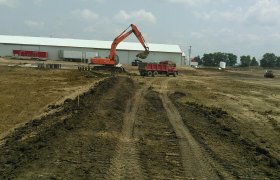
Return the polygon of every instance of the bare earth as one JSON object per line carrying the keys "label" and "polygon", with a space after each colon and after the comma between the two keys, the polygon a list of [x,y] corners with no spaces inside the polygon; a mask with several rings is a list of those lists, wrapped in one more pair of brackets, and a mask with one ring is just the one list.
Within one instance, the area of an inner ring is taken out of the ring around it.
{"label": "bare earth", "polygon": [[[2,59],[0,69],[0,133],[2,137],[0,145],[0,179],[239,179],[280,179],[280,112],[279,108],[280,98],[280,71],[276,71],[276,79],[263,79],[263,70],[229,70],[221,71],[214,69],[200,69],[180,68],[178,77],[163,77],[143,78],[139,76],[136,68],[127,66],[128,74],[109,74],[81,71],[72,68],[61,70],[38,70],[34,68],[8,67],[7,64],[17,64],[8,60]],[[74,67],[73,64],[64,63],[68,67]]]}
{"label": "bare earth", "polygon": [[14,60],[10,63],[8,60],[4,61],[1,62],[6,66],[0,66],[0,105],[0,135],[12,129],[20,124],[27,122],[48,110],[48,105],[53,104],[60,104],[66,99],[76,97],[78,93],[81,93],[88,90],[93,84],[102,78],[88,78],[86,73],[82,72],[67,70],[62,70],[58,71],[54,70],[38,70],[34,68],[6,67],[9,64],[14,64]]}

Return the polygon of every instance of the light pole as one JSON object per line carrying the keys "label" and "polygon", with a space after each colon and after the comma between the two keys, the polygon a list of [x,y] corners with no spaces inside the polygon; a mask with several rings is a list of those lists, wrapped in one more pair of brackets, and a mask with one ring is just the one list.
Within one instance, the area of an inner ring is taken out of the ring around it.
{"label": "light pole", "polygon": [[189,65],[191,65],[191,50],[192,46],[189,46]]}

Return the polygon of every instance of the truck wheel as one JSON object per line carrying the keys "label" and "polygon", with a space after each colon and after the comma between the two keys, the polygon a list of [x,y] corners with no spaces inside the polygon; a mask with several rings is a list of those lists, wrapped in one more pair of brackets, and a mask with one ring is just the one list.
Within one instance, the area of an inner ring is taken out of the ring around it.
{"label": "truck wheel", "polygon": [[153,76],[157,76],[158,74],[157,70],[156,72],[155,70],[153,73]]}
{"label": "truck wheel", "polygon": [[119,67],[115,69],[115,72],[118,73],[122,73],[123,71],[124,70],[120,67]]}
{"label": "truck wheel", "polygon": [[169,77],[169,73],[167,71],[166,76]]}
{"label": "truck wheel", "polygon": [[176,72],[175,73],[174,71],[173,76],[176,77]]}
{"label": "truck wheel", "polygon": [[148,71],[147,74],[149,77],[153,76],[153,72],[152,71]]}

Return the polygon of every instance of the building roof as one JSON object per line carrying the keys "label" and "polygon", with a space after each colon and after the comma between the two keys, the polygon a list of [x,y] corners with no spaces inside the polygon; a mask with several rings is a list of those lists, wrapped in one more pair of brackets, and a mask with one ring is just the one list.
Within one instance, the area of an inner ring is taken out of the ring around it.
{"label": "building roof", "polygon": [[[96,49],[110,49],[112,41],[87,40],[75,39],[58,38],[46,37],[38,37],[18,36],[0,35],[0,43],[5,44],[10,44],[31,45],[51,46],[68,47],[93,48]],[[180,49],[179,45],[157,44],[147,43],[148,46],[150,51],[161,52],[182,53],[181,49]],[[117,49],[120,50],[131,50],[142,51],[143,49],[142,45],[140,43],[132,42],[122,42],[118,45]]]}

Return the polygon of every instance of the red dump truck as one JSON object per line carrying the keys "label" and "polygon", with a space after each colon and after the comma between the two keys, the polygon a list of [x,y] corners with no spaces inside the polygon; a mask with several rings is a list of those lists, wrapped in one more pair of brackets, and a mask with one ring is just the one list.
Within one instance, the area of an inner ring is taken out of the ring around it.
{"label": "red dump truck", "polygon": [[177,74],[178,76],[178,72],[176,68],[176,64],[171,61],[162,61],[159,63],[148,63],[142,62],[138,64],[138,69],[141,76],[147,76],[152,77],[150,76],[165,75],[167,76],[172,75],[175,77]]}

